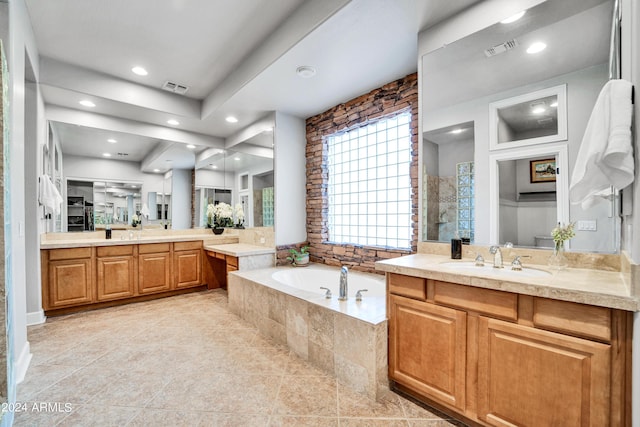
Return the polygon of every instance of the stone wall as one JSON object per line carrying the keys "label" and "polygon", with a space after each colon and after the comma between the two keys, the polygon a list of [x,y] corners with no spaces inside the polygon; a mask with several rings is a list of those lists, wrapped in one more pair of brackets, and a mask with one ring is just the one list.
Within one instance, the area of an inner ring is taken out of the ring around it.
{"label": "stone wall", "polygon": [[[306,121],[306,164],[307,176],[306,191],[307,221],[307,236],[311,261],[334,265],[346,265],[356,270],[374,271],[374,263],[379,260],[392,258],[416,251],[418,235],[418,181],[419,177],[418,160],[418,87],[417,74],[415,73],[387,84],[366,94],[336,106]],[[328,235],[327,217],[328,211],[328,200],[327,195],[328,173],[326,169],[327,147],[324,137],[349,128],[356,127],[408,109],[411,113],[412,156],[410,173],[412,189],[412,251],[327,243]],[[278,247],[278,260],[280,264],[287,247]]]}

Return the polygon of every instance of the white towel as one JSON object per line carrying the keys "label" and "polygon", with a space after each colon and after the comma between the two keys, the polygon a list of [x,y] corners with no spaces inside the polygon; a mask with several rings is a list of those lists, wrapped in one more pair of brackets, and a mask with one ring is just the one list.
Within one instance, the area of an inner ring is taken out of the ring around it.
{"label": "white towel", "polygon": [[632,111],[633,107],[631,102],[632,84],[624,80],[610,80],[603,88],[598,97],[590,118],[580,147],[571,179],[570,190],[570,199],[572,203],[580,203],[584,209],[589,208],[602,199],[597,197],[599,193],[613,185],[616,189],[623,189],[634,181],[634,164],[631,131]]}
{"label": "white towel", "polygon": [[39,203],[45,207],[45,215],[50,213],[55,216],[61,211],[62,197],[48,175],[42,175],[39,177],[38,198]]}

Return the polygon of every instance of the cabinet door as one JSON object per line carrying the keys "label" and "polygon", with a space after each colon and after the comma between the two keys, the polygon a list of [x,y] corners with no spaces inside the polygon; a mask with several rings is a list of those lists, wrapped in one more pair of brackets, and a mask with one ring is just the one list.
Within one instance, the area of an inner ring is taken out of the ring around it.
{"label": "cabinet door", "polygon": [[610,390],[610,346],[586,340],[482,317],[479,321],[478,411],[478,417],[492,426],[609,426]]}
{"label": "cabinet door", "polygon": [[75,259],[55,261],[50,261],[48,266],[49,272],[49,308],[55,308],[67,306],[80,305],[93,302],[91,274],[91,258],[84,259]]}
{"label": "cabinet door", "polygon": [[103,301],[135,296],[135,277],[134,256],[122,256],[120,257],[101,257],[97,258],[97,301]]}
{"label": "cabinet door", "polygon": [[145,294],[171,290],[171,261],[170,252],[165,253],[159,253],[143,254],[139,255],[139,262],[138,290],[140,294]]}
{"label": "cabinet door", "polygon": [[455,408],[464,409],[465,403],[466,341],[466,313],[464,312],[398,296],[390,295],[389,349],[389,376],[395,381],[437,401]]}
{"label": "cabinet door", "polygon": [[190,250],[174,252],[174,282],[175,288],[183,288],[200,285],[202,282],[202,255],[201,250]]}

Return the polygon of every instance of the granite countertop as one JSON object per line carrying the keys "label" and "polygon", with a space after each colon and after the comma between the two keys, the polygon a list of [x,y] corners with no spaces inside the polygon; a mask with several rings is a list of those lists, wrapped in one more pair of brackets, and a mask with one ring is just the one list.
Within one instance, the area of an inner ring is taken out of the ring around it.
{"label": "granite countertop", "polygon": [[[473,268],[461,268],[452,263],[473,262],[473,259],[453,260],[446,256],[430,254],[415,254],[397,258],[376,262],[376,270],[456,283],[471,286],[586,304],[630,311],[640,311],[640,303],[639,298],[631,295],[628,284],[622,272],[604,271],[593,269],[568,268],[558,271],[552,271],[545,266],[524,264],[525,268],[548,271],[549,275],[537,277],[518,276],[516,272],[495,272],[490,268],[474,270]],[[511,268],[506,264],[505,269]],[[492,262],[488,259],[487,264]]]}
{"label": "granite countertop", "polygon": [[166,235],[139,235],[135,232],[132,240],[129,239],[128,234],[124,235],[124,239],[119,236],[115,236],[111,239],[102,238],[74,238],[70,235],[68,239],[61,238],[41,240],[40,249],[52,249],[103,246],[109,246],[139,244],[155,243],[178,242],[203,240],[208,244],[213,242],[221,244],[230,243],[235,243],[239,240],[237,235],[231,235],[227,236],[223,235],[216,236],[209,233],[172,234]]}
{"label": "granite countertop", "polygon": [[255,255],[270,254],[275,253],[275,248],[241,243],[233,243],[229,244],[208,244],[204,246],[204,249],[225,254],[228,255],[238,257]]}

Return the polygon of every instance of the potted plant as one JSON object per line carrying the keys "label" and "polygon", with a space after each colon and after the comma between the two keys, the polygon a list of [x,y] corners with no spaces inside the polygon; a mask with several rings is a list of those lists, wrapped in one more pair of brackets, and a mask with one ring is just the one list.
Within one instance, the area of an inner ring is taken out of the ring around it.
{"label": "potted plant", "polygon": [[243,208],[242,203],[237,203],[234,208],[234,215],[236,219],[235,228],[238,229],[244,229],[244,225],[243,225],[245,218],[244,212]]}
{"label": "potted plant", "polygon": [[233,227],[233,209],[228,203],[219,203],[215,205],[209,204],[207,208],[208,227],[212,228],[214,234],[222,234],[225,227]]}
{"label": "potted plant", "polygon": [[287,259],[295,266],[305,266],[309,264],[309,259],[308,246],[302,246],[299,251],[294,248],[289,249],[290,255]]}
{"label": "potted plant", "polygon": [[138,216],[139,215],[133,214],[135,215],[132,215],[131,225],[134,227],[137,227],[138,224],[140,224],[140,220]]}

